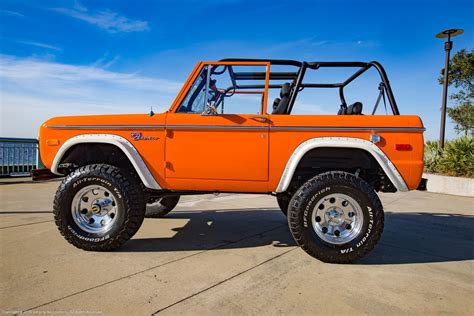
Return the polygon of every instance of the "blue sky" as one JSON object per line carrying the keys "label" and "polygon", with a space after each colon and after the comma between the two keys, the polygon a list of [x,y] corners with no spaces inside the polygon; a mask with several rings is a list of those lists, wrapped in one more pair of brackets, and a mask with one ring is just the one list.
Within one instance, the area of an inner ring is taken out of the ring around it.
{"label": "blue sky", "polygon": [[[215,60],[230,57],[265,58],[283,58],[316,61],[380,61],[387,70],[401,113],[421,115],[427,128],[426,139],[436,139],[439,133],[439,121],[442,89],[436,80],[444,62],[443,43],[433,35],[446,28],[463,28],[466,33],[454,40],[454,52],[463,47],[474,48],[474,1],[279,1],[205,0],[125,1],[112,0],[96,1],[19,1],[0,0],[0,87],[1,117],[0,136],[19,137],[36,137],[39,125],[49,117],[61,115],[112,113],[146,113],[152,105],[156,111],[167,109],[195,63],[201,60]],[[314,105],[315,112],[336,114],[338,106],[322,95],[307,97],[298,101],[306,108]],[[375,99],[377,82],[371,86],[363,84],[357,92]],[[452,124],[448,124],[447,136],[451,138],[455,136]]]}

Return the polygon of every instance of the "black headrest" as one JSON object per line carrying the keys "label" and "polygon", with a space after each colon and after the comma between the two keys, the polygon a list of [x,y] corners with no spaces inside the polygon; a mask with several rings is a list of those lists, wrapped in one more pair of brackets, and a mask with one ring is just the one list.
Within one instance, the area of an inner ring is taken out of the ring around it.
{"label": "black headrest", "polygon": [[358,115],[362,113],[362,110],[363,106],[361,102],[356,102],[349,106],[348,105],[347,112],[345,112],[349,115]]}
{"label": "black headrest", "polygon": [[273,103],[273,110],[275,110],[278,106],[281,100],[280,98],[275,98],[274,102]]}
{"label": "black headrest", "polygon": [[284,83],[282,86],[280,93],[280,96],[281,98],[288,97],[290,93],[291,89],[290,83]]}

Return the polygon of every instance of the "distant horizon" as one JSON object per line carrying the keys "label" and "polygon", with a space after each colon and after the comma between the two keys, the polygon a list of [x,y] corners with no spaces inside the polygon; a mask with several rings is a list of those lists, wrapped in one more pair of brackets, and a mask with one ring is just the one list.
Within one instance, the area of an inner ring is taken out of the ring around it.
{"label": "distant horizon", "polygon": [[[474,1],[451,1],[447,7],[442,1],[386,1],[382,3],[366,0],[313,2],[309,1],[276,2],[237,0],[225,0],[141,1],[133,4],[108,0],[100,1],[47,0],[37,4],[24,0],[1,0],[0,7],[0,95],[1,116],[0,137],[36,138],[40,124],[53,116],[138,113],[148,113],[151,105],[156,113],[167,110],[196,63],[202,60],[216,60],[232,57],[271,59],[275,58],[326,61],[365,61],[378,60],[386,69],[401,114],[415,114],[421,117],[426,128],[425,140],[436,140],[439,136],[442,87],[437,81],[444,64],[443,41],[435,38],[435,34],[447,28],[463,28],[464,34],[453,39],[454,47],[451,56],[463,48],[470,49],[474,48]],[[303,113],[337,113],[339,106],[328,93],[314,96],[302,96],[298,101]],[[374,102],[377,94],[376,85],[361,84],[354,93]],[[458,137],[448,116],[446,133],[448,139]],[[366,111],[374,105],[363,103]],[[456,90],[450,86],[450,94]]]}

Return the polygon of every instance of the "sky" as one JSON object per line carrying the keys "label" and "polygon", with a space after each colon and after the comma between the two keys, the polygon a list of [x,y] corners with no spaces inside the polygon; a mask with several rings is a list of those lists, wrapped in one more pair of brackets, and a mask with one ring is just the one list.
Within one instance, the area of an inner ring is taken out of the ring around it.
{"label": "sky", "polygon": [[[89,114],[148,113],[151,106],[155,112],[165,111],[170,105],[195,64],[202,60],[216,60],[233,57],[252,58],[275,58],[314,61],[380,61],[386,69],[401,114],[413,114],[421,116],[426,128],[425,139],[438,139],[442,90],[437,80],[444,65],[443,41],[435,38],[435,34],[447,28],[462,28],[466,33],[454,39],[453,53],[462,48],[472,49],[474,45],[474,1],[419,1],[315,0],[311,1],[203,0],[122,1],[118,0],[88,1],[61,0],[23,1],[0,0],[0,137],[36,137],[41,123],[54,116]],[[340,105],[324,93],[301,96],[296,105],[302,113],[336,113]],[[371,109],[377,95],[378,80],[370,84],[363,83],[351,92],[365,100],[364,107]],[[448,117],[447,138],[457,136]],[[335,74],[315,74],[319,78],[334,78]],[[367,80],[376,78],[368,74]]]}

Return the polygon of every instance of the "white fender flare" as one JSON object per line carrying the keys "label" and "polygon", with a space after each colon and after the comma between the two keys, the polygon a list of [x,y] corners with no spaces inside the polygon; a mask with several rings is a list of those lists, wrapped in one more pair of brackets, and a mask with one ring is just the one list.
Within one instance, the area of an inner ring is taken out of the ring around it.
{"label": "white fender flare", "polygon": [[149,170],[136,148],[126,139],[120,136],[109,134],[86,134],[73,137],[67,140],[60,148],[56,154],[51,167],[51,172],[58,175],[63,175],[58,170],[61,160],[68,149],[78,144],[91,143],[104,143],[113,145],[119,148],[124,153],[131,163],[144,185],[148,188],[158,190],[161,188]]}
{"label": "white fender flare", "polygon": [[394,165],[381,149],[373,143],[369,141],[357,138],[335,137],[321,137],[319,138],[312,138],[300,144],[294,151],[290,157],[283,172],[279,183],[275,192],[280,193],[286,191],[290,183],[294,173],[301,159],[309,150],[320,147],[351,148],[356,148],[361,149],[371,154],[379,164],[398,191],[405,192],[409,190],[404,180]]}

